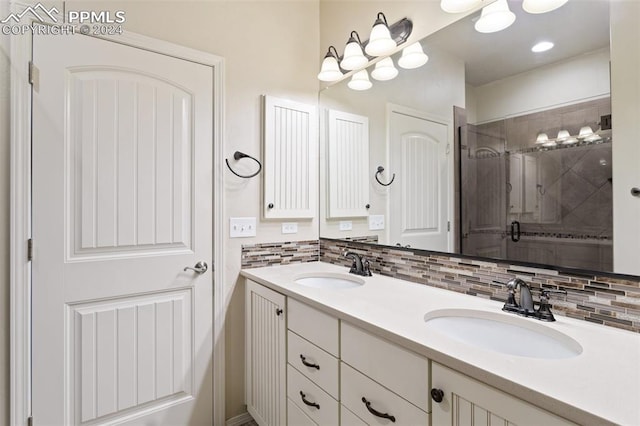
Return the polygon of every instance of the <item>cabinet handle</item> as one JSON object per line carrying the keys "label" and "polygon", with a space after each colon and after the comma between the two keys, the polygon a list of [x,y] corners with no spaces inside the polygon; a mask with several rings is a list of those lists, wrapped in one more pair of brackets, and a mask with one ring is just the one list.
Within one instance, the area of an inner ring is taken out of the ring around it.
{"label": "cabinet handle", "polygon": [[387,413],[382,413],[378,411],[371,407],[371,402],[367,401],[365,397],[362,397],[362,402],[365,404],[368,411],[375,416],[382,418],[384,418],[390,420],[391,422],[395,422],[396,420],[395,416],[391,415]]}
{"label": "cabinet handle", "polygon": [[631,190],[631,195],[635,197],[640,197],[640,188],[634,187]]}
{"label": "cabinet handle", "polygon": [[320,409],[320,405],[314,402],[311,402],[306,399],[306,395],[301,391],[300,390],[300,395],[303,402],[305,404],[308,406],[314,407],[318,409]]}
{"label": "cabinet handle", "polygon": [[279,308],[277,308],[276,311],[276,315],[279,316],[283,313],[283,310]]}
{"label": "cabinet handle", "polygon": [[314,368],[318,370],[320,369],[320,366],[317,364],[310,363],[306,361],[306,357],[302,354],[300,354],[300,356],[302,364],[306,366],[307,367]]}
{"label": "cabinet handle", "polygon": [[433,388],[430,392],[432,399],[437,403],[443,402],[442,401],[444,396],[444,392],[441,389]]}

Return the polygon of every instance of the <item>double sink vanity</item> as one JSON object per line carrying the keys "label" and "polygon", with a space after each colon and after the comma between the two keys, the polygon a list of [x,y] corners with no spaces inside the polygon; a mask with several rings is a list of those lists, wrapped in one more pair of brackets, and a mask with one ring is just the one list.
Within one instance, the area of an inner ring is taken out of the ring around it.
{"label": "double sink vanity", "polygon": [[246,283],[246,400],[249,413],[262,425],[466,425],[475,424],[499,425],[640,424],[640,338],[637,334],[560,316],[553,322],[545,322],[502,311],[503,303],[379,275],[361,276],[350,274],[348,268],[321,262],[312,262],[242,270]]}

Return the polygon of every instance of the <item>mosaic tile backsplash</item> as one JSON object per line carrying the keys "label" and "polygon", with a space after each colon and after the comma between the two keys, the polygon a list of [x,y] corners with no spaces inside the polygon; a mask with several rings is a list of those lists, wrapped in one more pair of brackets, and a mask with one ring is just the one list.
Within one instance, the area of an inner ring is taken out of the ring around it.
{"label": "mosaic tile backsplash", "polygon": [[574,318],[640,333],[640,278],[630,277],[623,278],[607,276],[563,273],[552,269],[544,269],[513,265],[507,262],[475,260],[446,255],[340,240],[320,239],[320,261],[349,267],[351,261],[343,256],[345,250],[353,250],[370,260],[373,273],[499,301],[505,301],[507,296],[506,287],[502,284],[515,277],[519,277],[527,282],[534,288],[548,288],[566,290],[568,295],[553,297],[551,301],[554,313]]}
{"label": "mosaic tile backsplash", "polygon": [[255,268],[273,265],[319,261],[319,240],[311,240],[309,241],[300,241],[276,243],[251,244],[242,246],[241,265],[243,269]]}

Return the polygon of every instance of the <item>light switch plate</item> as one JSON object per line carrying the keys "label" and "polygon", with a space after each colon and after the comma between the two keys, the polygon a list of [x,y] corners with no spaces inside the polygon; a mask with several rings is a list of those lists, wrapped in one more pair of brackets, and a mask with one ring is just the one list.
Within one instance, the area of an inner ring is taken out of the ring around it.
{"label": "light switch plate", "polygon": [[352,221],[340,221],[339,226],[339,230],[342,231],[348,231],[352,230]]}
{"label": "light switch plate", "polygon": [[298,224],[296,223],[282,223],[282,234],[294,234],[298,232]]}
{"label": "light switch plate", "polygon": [[370,215],[369,218],[369,230],[384,230],[385,226],[385,222],[384,215]]}
{"label": "light switch plate", "polygon": [[256,237],[256,217],[238,217],[236,218],[230,218],[230,238],[235,238]]}

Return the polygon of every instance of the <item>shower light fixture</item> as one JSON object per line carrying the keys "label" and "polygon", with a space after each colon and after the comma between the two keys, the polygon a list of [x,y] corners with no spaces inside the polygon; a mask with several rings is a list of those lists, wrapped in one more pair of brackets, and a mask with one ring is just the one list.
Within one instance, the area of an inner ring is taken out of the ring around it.
{"label": "shower light fixture", "polygon": [[353,70],[364,67],[368,63],[368,59],[364,55],[362,49],[362,44],[358,34],[356,31],[352,31],[345,47],[344,56],[339,66],[346,70]]}
{"label": "shower light fixture", "polygon": [[367,90],[371,88],[372,84],[368,77],[368,73],[366,69],[361,70],[354,73],[351,79],[347,84],[349,88],[354,90],[361,91]]}
{"label": "shower light fixture", "polygon": [[516,18],[514,13],[510,11],[507,0],[498,0],[482,8],[481,17],[475,24],[476,31],[483,33],[491,33],[500,31],[505,29],[514,23]]}
{"label": "shower light fixture", "polygon": [[480,5],[482,2],[482,0],[441,0],[440,6],[443,11],[450,13],[461,13],[469,11]]}
{"label": "shower light fixture", "polygon": [[537,43],[531,48],[531,51],[535,53],[539,53],[547,51],[553,48],[555,44],[549,41],[542,41]]}
{"label": "shower light fixture", "polygon": [[552,11],[564,5],[568,0],[524,0],[522,6],[525,11],[532,14],[540,14]]}
{"label": "shower light fixture", "polygon": [[387,57],[376,63],[375,68],[371,73],[371,76],[376,80],[381,81],[385,81],[390,80],[394,78],[399,74],[398,70],[394,67],[393,61],[391,57]]}
{"label": "shower light fixture", "polygon": [[328,51],[324,58],[322,63],[321,70],[317,77],[319,80],[324,81],[330,82],[339,80],[343,75],[340,69],[338,62],[338,55],[336,50],[334,46],[329,46]]}
{"label": "shower light fixture", "polygon": [[404,48],[401,56],[398,60],[398,64],[401,68],[408,69],[414,69],[426,64],[429,58],[424,52],[420,43],[421,42],[416,42]]}
{"label": "shower light fixture", "polygon": [[368,43],[366,44],[365,51],[369,56],[383,56],[392,53],[397,46],[396,42],[391,37],[391,33],[384,13],[379,12],[371,31]]}

